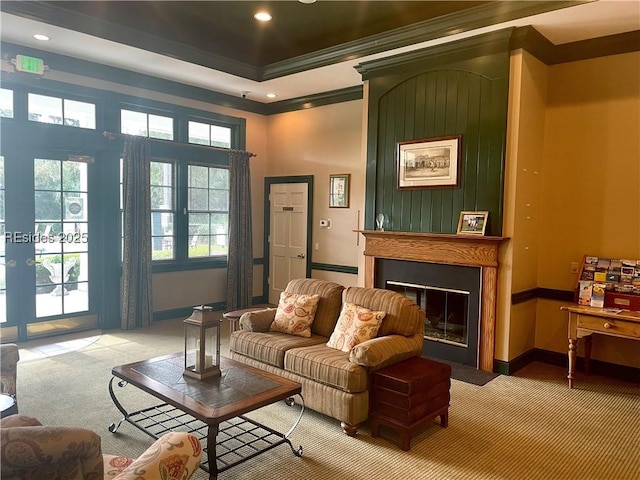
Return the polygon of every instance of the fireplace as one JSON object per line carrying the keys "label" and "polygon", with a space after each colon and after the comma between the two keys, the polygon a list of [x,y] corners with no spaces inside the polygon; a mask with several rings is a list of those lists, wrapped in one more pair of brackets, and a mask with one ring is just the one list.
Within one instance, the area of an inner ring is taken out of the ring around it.
{"label": "fireplace", "polygon": [[[416,285],[411,295],[415,295],[424,287],[432,287],[429,291],[469,292],[466,307],[466,352],[458,357],[464,363],[472,364],[485,371],[493,371],[498,260],[500,243],[506,238],[485,236],[361,230],[366,240],[365,246],[364,283],[366,287],[378,287],[387,288],[388,281]],[[429,345],[429,356],[438,356],[431,354],[432,350],[448,347],[462,342],[452,341],[448,338],[425,340],[425,345]],[[402,274],[409,272],[404,278],[387,276],[386,272],[398,266],[388,261],[400,261]],[[437,300],[434,296],[431,301],[432,305],[447,300]],[[460,297],[450,297],[449,300],[464,302]],[[459,280],[463,283],[451,283],[449,277]],[[401,287],[392,283],[393,290]],[[468,355],[476,356],[473,362]],[[465,271],[470,275],[465,281]]]}
{"label": "fireplace", "polygon": [[461,266],[389,259],[379,259],[376,263],[376,286],[400,292],[416,303],[425,312],[423,356],[459,362],[478,368],[479,297],[480,285],[480,269],[476,267]]}

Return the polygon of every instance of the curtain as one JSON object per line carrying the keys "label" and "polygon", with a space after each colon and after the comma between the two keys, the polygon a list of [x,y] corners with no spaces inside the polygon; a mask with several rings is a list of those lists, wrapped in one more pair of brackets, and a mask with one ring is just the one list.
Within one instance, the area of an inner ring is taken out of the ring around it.
{"label": "curtain", "polygon": [[124,234],[122,288],[121,329],[129,329],[150,325],[152,316],[151,263],[151,211],[149,142],[147,138],[133,137],[126,137],[124,144],[123,163],[123,230]]}
{"label": "curtain", "polygon": [[252,153],[231,150],[230,155],[230,193],[229,216],[229,241],[227,283],[227,310],[235,310],[249,307],[252,301],[253,265],[251,210],[250,177],[249,159]]}

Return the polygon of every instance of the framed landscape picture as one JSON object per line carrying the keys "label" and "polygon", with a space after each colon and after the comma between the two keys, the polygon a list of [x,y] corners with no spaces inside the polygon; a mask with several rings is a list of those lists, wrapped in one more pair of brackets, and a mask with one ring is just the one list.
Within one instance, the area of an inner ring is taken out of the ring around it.
{"label": "framed landscape picture", "polygon": [[422,188],[433,188],[460,187],[459,173],[461,145],[461,135],[455,136],[442,137],[413,141],[399,142],[397,149],[397,189]]}
{"label": "framed landscape picture", "polygon": [[349,200],[350,174],[336,174],[334,175],[330,175],[330,182],[329,205],[330,208],[349,208]]}
{"label": "framed landscape picture", "polygon": [[489,211],[462,211],[460,214],[458,226],[457,230],[457,234],[474,235],[484,235],[485,233]]}

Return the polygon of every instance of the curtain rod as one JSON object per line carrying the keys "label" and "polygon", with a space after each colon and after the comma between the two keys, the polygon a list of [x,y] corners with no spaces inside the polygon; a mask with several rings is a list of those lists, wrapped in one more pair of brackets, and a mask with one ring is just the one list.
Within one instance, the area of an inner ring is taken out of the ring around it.
{"label": "curtain rod", "polygon": [[[189,145],[202,147],[225,152],[232,153],[236,153],[245,154],[252,158],[258,156],[255,153],[243,150],[234,149],[212,146],[193,144],[187,144]],[[103,136],[110,140],[113,140],[117,138],[125,138],[129,136],[125,134],[103,131]],[[187,145],[181,142],[173,142],[182,145]]]}

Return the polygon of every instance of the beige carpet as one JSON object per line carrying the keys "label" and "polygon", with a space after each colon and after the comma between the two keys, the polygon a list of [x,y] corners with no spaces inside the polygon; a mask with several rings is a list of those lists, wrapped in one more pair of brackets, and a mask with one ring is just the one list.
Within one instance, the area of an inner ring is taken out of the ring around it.
{"label": "beige carpet", "polygon": [[[219,475],[219,479],[298,479],[313,480],[346,479],[380,480],[447,479],[592,479],[613,480],[640,479],[640,384],[622,382],[596,376],[579,376],[574,390],[568,389],[565,370],[535,362],[513,376],[500,376],[482,387],[456,381],[452,382],[449,428],[443,429],[435,422],[416,437],[409,452],[402,451],[394,442],[394,432],[382,429],[383,438],[373,439],[366,424],[354,439],[343,434],[337,421],[308,410],[291,438],[295,446],[303,445],[304,455],[298,458],[284,445]],[[182,321],[170,321],[154,327],[129,332],[107,331],[94,342],[75,351],[46,358],[22,358],[18,368],[18,391],[20,412],[39,418],[44,424],[81,426],[95,430],[103,437],[103,452],[137,456],[153,441],[129,424],[123,424],[115,435],[106,428],[121,416],[112,403],[107,390],[112,366],[182,350]],[[295,408],[280,403],[253,413],[255,418],[282,431],[287,430],[296,415]],[[133,407],[153,401],[130,385],[116,392]],[[196,479],[209,478],[199,470]]]}

